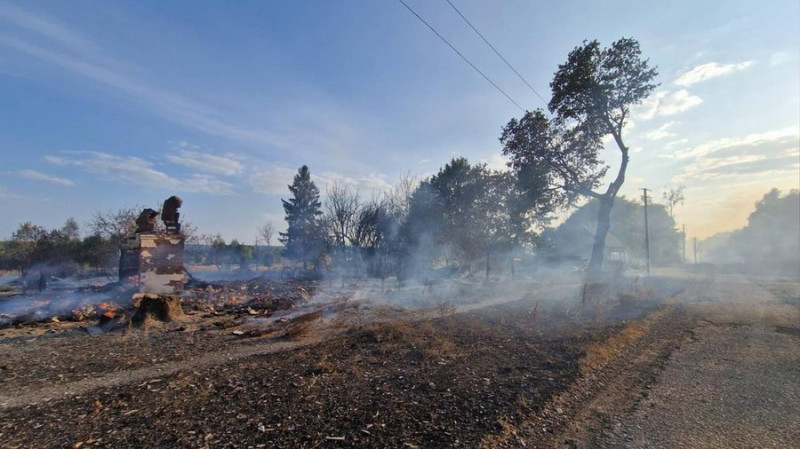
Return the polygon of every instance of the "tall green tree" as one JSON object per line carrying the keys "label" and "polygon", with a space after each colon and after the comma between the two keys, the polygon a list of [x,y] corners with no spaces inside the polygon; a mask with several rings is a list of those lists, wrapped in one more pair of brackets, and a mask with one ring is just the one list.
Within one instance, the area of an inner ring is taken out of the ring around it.
{"label": "tall green tree", "polygon": [[[542,111],[529,112],[519,121],[513,119],[504,129],[501,139],[504,154],[511,156],[512,166],[527,189],[561,204],[568,203],[579,194],[599,200],[597,224],[589,267],[591,272],[598,273],[602,268],[606,236],[610,228],[610,217],[616,196],[624,183],[629,159],[629,149],[624,143],[623,132],[630,115],[630,108],[645,99],[658,86],[653,82],[658,70],[649,67],[648,60],[642,58],[638,40],[623,37],[607,48],[601,48],[597,40],[585,42],[570,52],[566,63],[560,65],[551,83],[552,97],[548,106],[555,119],[549,120]],[[621,155],[621,162],[613,179],[604,191],[596,191],[608,169],[598,155],[604,137],[611,135]]]}
{"label": "tall green tree", "polygon": [[[440,252],[444,252],[448,261],[452,259],[459,260],[471,268],[473,262],[486,257],[488,274],[489,258],[492,253],[505,251],[529,241],[533,215],[527,203],[520,200],[521,195],[510,173],[491,171],[483,164],[471,165],[464,157],[453,159],[430,178],[422,182],[411,197],[409,213],[402,229],[405,240],[413,247],[424,248],[423,255],[430,259],[436,258]],[[417,263],[426,263],[431,260],[417,260]]]}
{"label": "tall green tree", "polygon": [[322,214],[319,190],[311,179],[309,168],[304,165],[299,170],[292,183],[288,187],[293,196],[287,200],[281,199],[285,212],[285,216],[288,226],[286,233],[281,232],[279,240],[285,245],[284,255],[288,258],[302,262],[304,268],[308,268],[309,263],[318,261],[324,249],[325,239],[324,228],[320,218]]}

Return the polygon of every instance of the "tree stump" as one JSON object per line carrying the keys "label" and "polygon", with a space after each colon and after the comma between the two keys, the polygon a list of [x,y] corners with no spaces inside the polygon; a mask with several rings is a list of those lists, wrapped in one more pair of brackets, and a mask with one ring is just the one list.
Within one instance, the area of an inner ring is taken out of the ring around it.
{"label": "tree stump", "polygon": [[152,294],[145,294],[141,301],[137,310],[131,319],[131,324],[135,326],[145,326],[150,323],[159,322],[168,322],[179,321],[185,317],[180,304],[180,298],[173,296],[164,296]]}

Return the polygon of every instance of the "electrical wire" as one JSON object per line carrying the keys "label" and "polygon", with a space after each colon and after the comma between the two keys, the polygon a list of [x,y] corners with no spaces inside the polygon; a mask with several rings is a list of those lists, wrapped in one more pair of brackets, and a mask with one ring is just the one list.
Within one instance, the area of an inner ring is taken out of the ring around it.
{"label": "electrical wire", "polygon": [[402,0],[397,0],[434,33],[438,37],[468,64],[496,89],[501,93],[521,111],[525,113],[525,109],[520,106],[517,102],[504,91],[460,52],[448,41],[431,25],[426,21],[415,11],[407,4]]}
{"label": "electrical wire", "polygon": [[507,60],[484,36],[463,14],[450,0],[446,0],[447,2],[456,12],[472,29],[494,52],[533,92],[538,97],[547,105],[548,101],[543,98],[539,93]]}

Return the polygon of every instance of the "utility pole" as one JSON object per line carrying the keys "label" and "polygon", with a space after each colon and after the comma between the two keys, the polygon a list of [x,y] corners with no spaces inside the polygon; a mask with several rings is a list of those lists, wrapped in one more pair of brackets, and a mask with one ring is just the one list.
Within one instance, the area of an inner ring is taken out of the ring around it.
{"label": "utility pole", "polygon": [[694,264],[697,264],[698,262],[697,242],[697,238],[695,237],[693,238],[694,246]]}
{"label": "utility pole", "polygon": [[258,235],[256,235],[255,240],[255,246],[254,250],[255,256],[255,271],[257,274],[258,270],[259,260],[258,251],[259,247],[258,246],[259,244]]}
{"label": "utility pole", "polygon": [[643,194],[644,202],[644,207],[645,229],[645,239],[646,261],[647,275],[649,276],[651,272],[650,252],[649,237],[648,211],[648,200],[647,193],[649,189],[647,188],[642,188],[644,195]]}
{"label": "utility pole", "polygon": [[686,262],[686,226],[687,225],[683,224],[682,239],[683,246],[682,253],[682,261],[684,265]]}

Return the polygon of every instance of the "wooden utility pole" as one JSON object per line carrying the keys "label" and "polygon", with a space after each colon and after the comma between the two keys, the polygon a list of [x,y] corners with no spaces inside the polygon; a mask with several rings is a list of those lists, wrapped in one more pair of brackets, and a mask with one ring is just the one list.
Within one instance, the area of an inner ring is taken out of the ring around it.
{"label": "wooden utility pole", "polygon": [[687,225],[683,224],[682,239],[682,261],[684,265],[686,262],[686,226]]}
{"label": "wooden utility pole", "polygon": [[259,246],[259,242],[258,237],[256,234],[255,241],[254,250],[255,266],[255,270],[256,274],[258,272],[259,258],[258,252]]}
{"label": "wooden utility pole", "polygon": [[694,248],[694,264],[697,264],[698,262],[697,242],[697,238],[695,237],[693,238]]}
{"label": "wooden utility pole", "polygon": [[650,252],[649,237],[648,211],[648,200],[647,193],[649,189],[647,188],[642,188],[644,195],[643,194],[644,202],[644,208],[645,230],[645,239],[646,261],[647,275],[649,276],[651,272]]}

